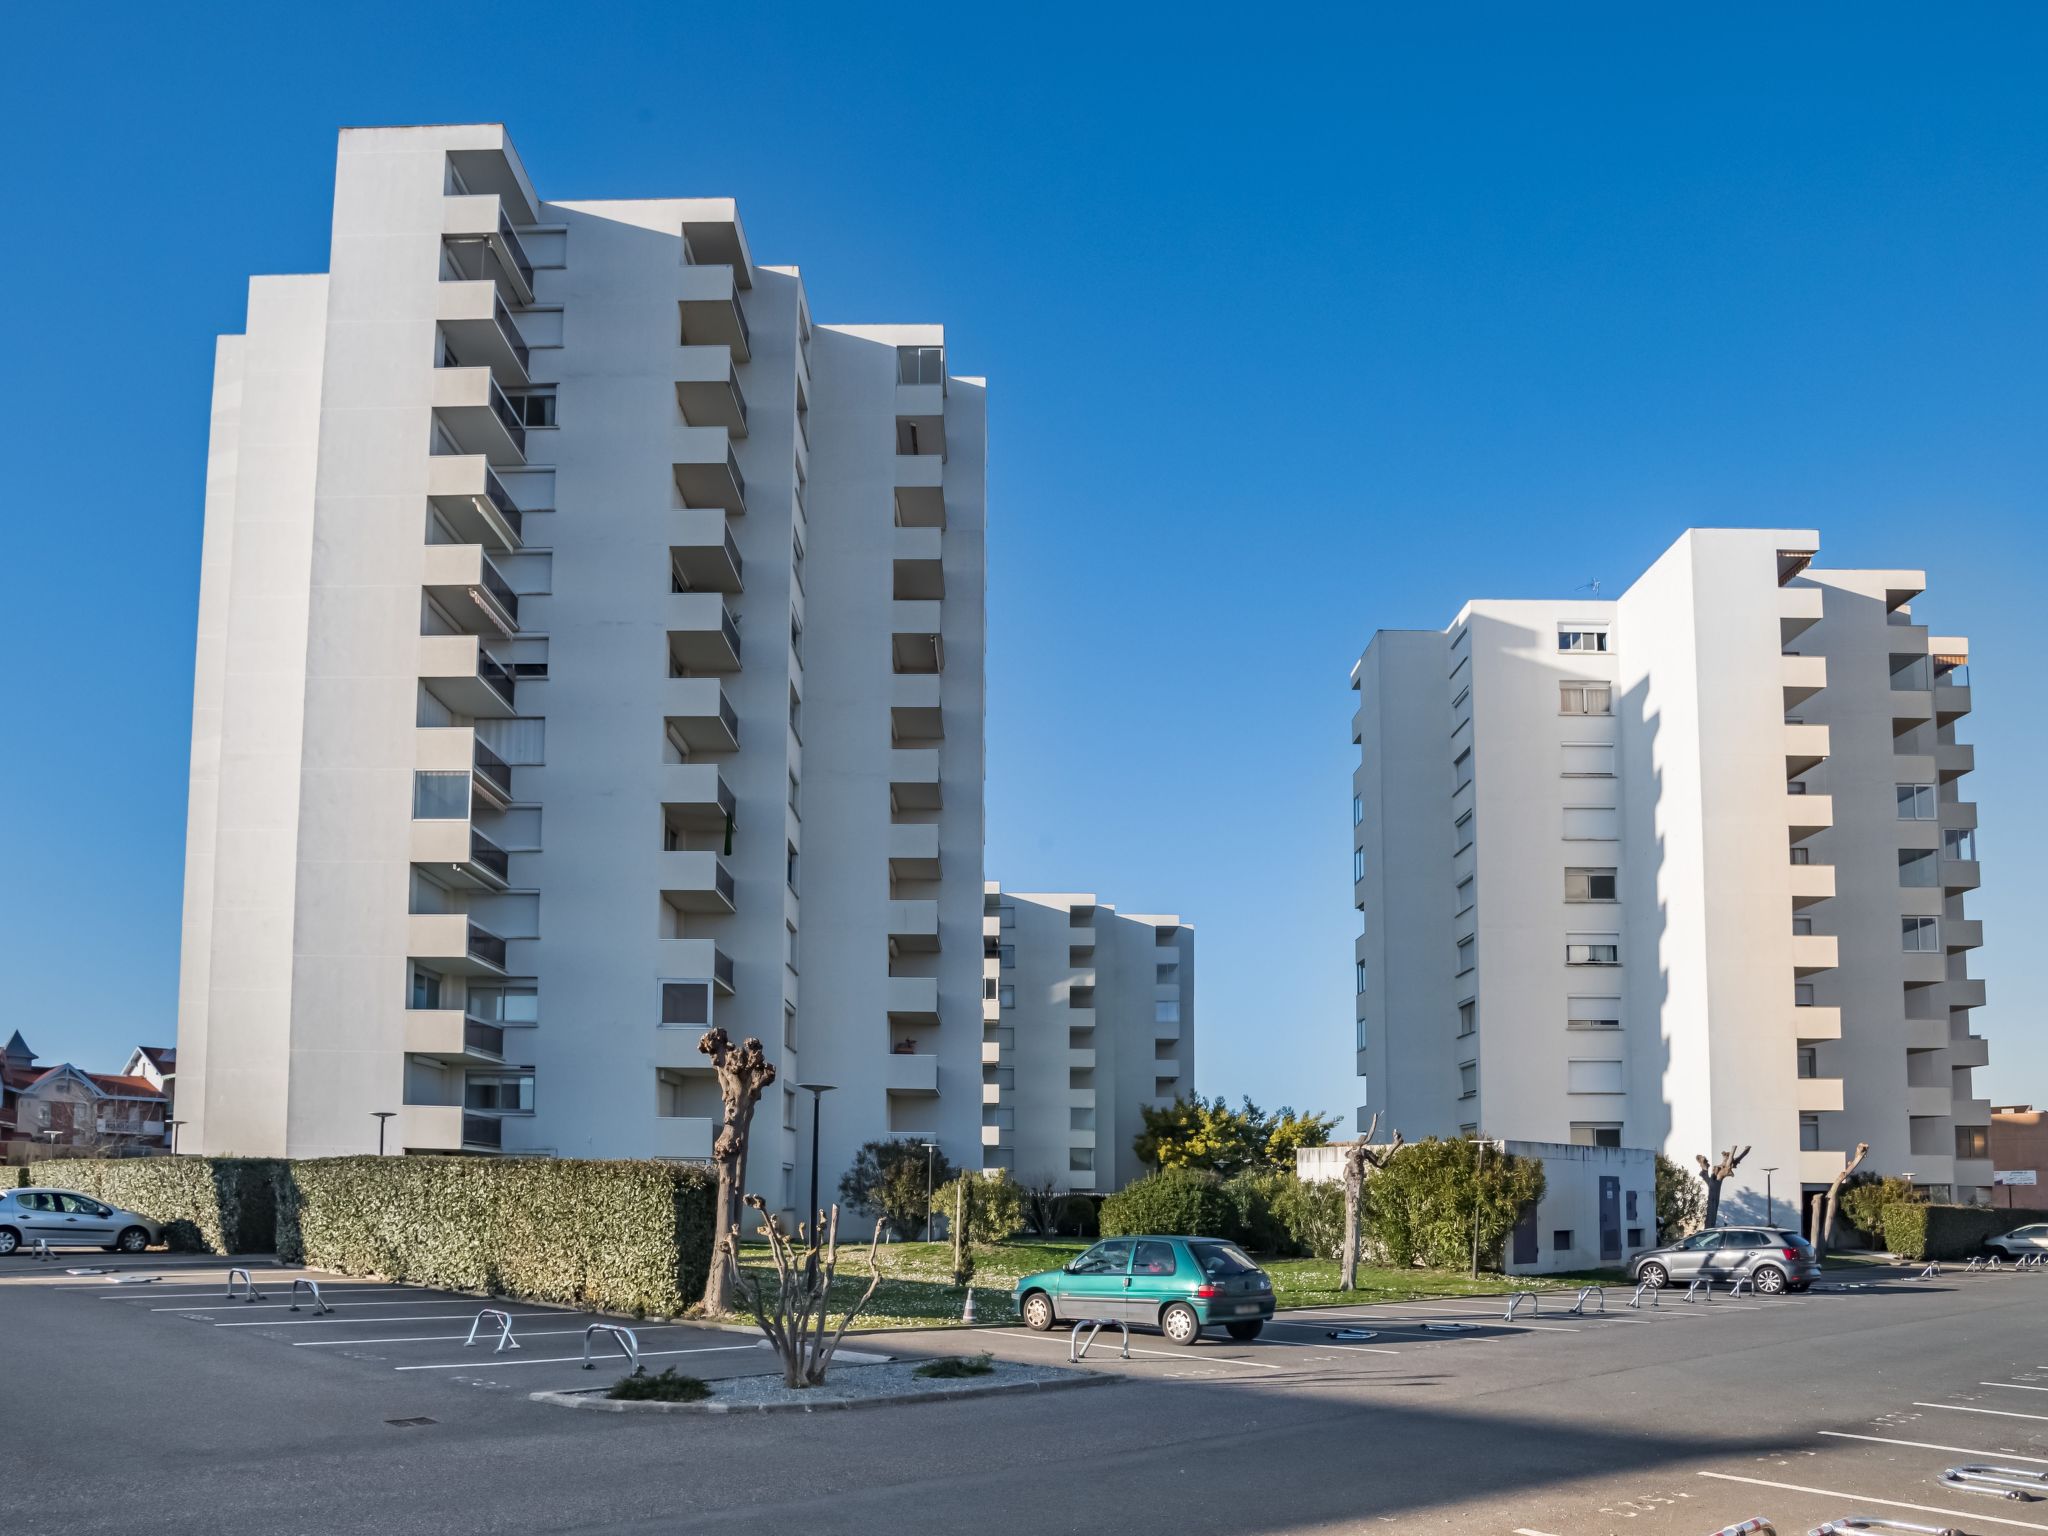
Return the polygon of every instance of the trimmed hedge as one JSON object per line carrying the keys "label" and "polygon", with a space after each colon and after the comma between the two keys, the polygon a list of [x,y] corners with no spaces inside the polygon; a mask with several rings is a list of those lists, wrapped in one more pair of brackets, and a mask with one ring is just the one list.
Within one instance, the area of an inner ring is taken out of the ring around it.
{"label": "trimmed hedge", "polygon": [[1887,1204],[1883,1209],[1884,1240],[1887,1247],[1901,1257],[1918,1260],[1950,1260],[1967,1258],[1979,1252],[1987,1239],[2031,1223],[2048,1221],[2048,1210],[1964,1205],[1901,1203]]}
{"label": "trimmed hedge", "polygon": [[712,1250],[716,1181],[707,1168],[653,1161],[360,1156],[292,1162],[282,1171],[277,1212],[278,1257],[287,1263],[455,1289],[639,1315],[675,1316],[702,1299]]}
{"label": "trimmed hedge", "polygon": [[36,1162],[21,1169],[21,1183],[72,1189],[119,1208],[131,1210],[165,1224],[167,1245],[175,1250],[222,1254],[271,1252],[276,1246],[276,1177],[282,1165],[278,1160],[255,1158],[150,1157],[115,1159],[67,1159]]}
{"label": "trimmed hedge", "polygon": [[1175,1166],[1133,1181],[1122,1190],[1103,1198],[1098,1225],[1102,1237],[1144,1234],[1167,1234],[1226,1237],[1235,1235],[1236,1214],[1218,1176],[1211,1172]]}

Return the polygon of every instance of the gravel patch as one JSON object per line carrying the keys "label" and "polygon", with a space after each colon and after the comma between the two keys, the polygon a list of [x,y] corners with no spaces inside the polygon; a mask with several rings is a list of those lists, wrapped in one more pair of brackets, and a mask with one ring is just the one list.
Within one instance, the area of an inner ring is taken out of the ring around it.
{"label": "gravel patch", "polygon": [[610,1400],[602,1395],[607,1388],[573,1392],[533,1392],[530,1399],[549,1405],[599,1411],[731,1414],[754,1412],[814,1412],[1105,1385],[1120,1379],[1110,1375],[1062,1368],[996,1362],[993,1373],[967,1378],[923,1378],[913,1374],[923,1360],[894,1361],[882,1364],[852,1365],[836,1361],[824,1386],[799,1390],[786,1388],[779,1373],[724,1379],[709,1383],[714,1396],[705,1401],[685,1403]]}

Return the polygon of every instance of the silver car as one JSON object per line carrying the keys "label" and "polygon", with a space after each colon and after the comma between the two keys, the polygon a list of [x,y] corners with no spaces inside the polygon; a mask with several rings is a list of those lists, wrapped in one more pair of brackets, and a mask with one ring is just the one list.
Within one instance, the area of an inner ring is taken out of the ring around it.
{"label": "silver car", "polygon": [[2048,1224],[2031,1224],[1987,1239],[1984,1246],[1987,1252],[1998,1254],[2008,1261],[2025,1257],[2048,1256]]}
{"label": "silver car", "polygon": [[52,1247],[95,1247],[134,1254],[162,1241],[163,1225],[134,1212],[116,1209],[88,1196],[67,1190],[40,1187],[9,1190],[0,1195],[0,1255],[11,1254],[40,1240]]}
{"label": "silver car", "polygon": [[1725,1227],[1708,1229],[1638,1256],[1631,1265],[1631,1278],[1660,1288],[1666,1284],[1688,1284],[1699,1279],[1728,1283],[1746,1277],[1760,1293],[1773,1294],[1807,1289],[1820,1275],[1821,1267],[1809,1241],[1796,1233],[1770,1228]]}

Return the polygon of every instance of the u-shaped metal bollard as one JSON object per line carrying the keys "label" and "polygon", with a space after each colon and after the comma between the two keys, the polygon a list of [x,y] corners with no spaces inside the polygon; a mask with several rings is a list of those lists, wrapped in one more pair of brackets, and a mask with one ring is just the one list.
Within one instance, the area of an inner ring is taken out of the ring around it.
{"label": "u-shaped metal bollard", "polygon": [[226,1299],[231,1301],[235,1299],[235,1287],[238,1276],[246,1290],[242,1298],[246,1304],[262,1300],[262,1295],[255,1285],[249,1270],[245,1268],[231,1268],[228,1273]]}
{"label": "u-shaped metal bollard", "polygon": [[2014,1500],[2037,1500],[2048,1496],[2048,1472],[1986,1464],[1960,1464],[1947,1469],[1937,1480],[1945,1488]]}
{"label": "u-shaped metal bollard", "polygon": [[1848,1516],[1828,1521],[1808,1532],[1806,1536],[1844,1536],[1848,1533],[1874,1532],[1897,1533],[1901,1536],[1965,1536],[1955,1527],[1937,1527],[1873,1516]]}
{"label": "u-shaped metal bollard", "polygon": [[1915,1278],[1920,1281],[1926,1281],[1939,1278],[1941,1271],[1940,1262],[1930,1262]]}
{"label": "u-shaped metal bollard", "polygon": [[1566,1315],[1583,1316],[1586,1302],[1590,1297],[1598,1302],[1598,1311],[1604,1314],[1605,1306],[1603,1288],[1597,1284],[1580,1287],[1575,1302]]}
{"label": "u-shaped metal bollard", "polygon": [[1531,1313],[1540,1315],[1540,1299],[1535,1291],[1522,1290],[1510,1293],[1504,1321],[1513,1321],[1521,1304],[1525,1300],[1529,1301]]}
{"label": "u-shaped metal bollard", "polygon": [[594,1336],[600,1334],[609,1335],[620,1348],[633,1367],[632,1375],[643,1374],[637,1337],[631,1329],[623,1326],[597,1323],[588,1326],[585,1331],[583,1369],[594,1369],[594,1362],[591,1355]]}
{"label": "u-shaped metal bollard", "polygon": [[464,1345],[465,1349],[476,1342],[479,1329],[486,1319],[497,1319],[500,1325],[497,1342],[492,1353],[501,1352],[508,1348],[516,1351],[522,1347],[512,1338],[513,1326],[513,1315],[498,1309],[484,1309],[477,1314]]}
{"label": "u-shaped metal bollard", "polygon": [[1627,1305],[1634,1309],[1640,1309],[1645,1295],[1649,1296],[1649,1305],[1654,1310],[1658,1307],[1657,1294],[1660,1287],[1646,1279],[1637,1284],[1633,1295]]}
{"label": "u-shaped metal bollard", "polygon": [[1690,1281],[1685,1300],[1691,1304],[1703,1296],[1710,1303],[1712,1298],[1712,1281],[1704,1276]]}
{"label": "u-shaped metal bollard", "polygon": [[1766,1517],[1754,1517],[1739,1523],[1724,1527],[1712,1534],[1712,1536],[1753,1536],[1776,1536],[1776,1527]]}
{"label": "u-shaped metal bollard", "polygon": [[[1101,1328],[1105,1326],[1116,1326],[1121,1330],[1122,1336],[1120,1359],[1130,1359],[1129,1333],[1128,1328],[1120,1319],[1077,1319],[1070,1334],[1070,1363],[1075,1363],[1084,1358],[1088,1349],[1093,1343]],[[1090,1330],[1084,1341],[1080,1336],[1083,1328]]]}
{"label": "u-shaped metal bollard", "polygon": [[290,1309],[295,1312],[299,1310],[298,1294],[303,1285],[310,1293],[311,1299],[318,1313],[327,1315],[333,1311],[321,1295],[317,1282],[308,1278],[300,1277],[293,1280],[292,1285]]}
{"label": "u-shaped metal bollard", "polygon": [[1752,1297],[1757,1293],[1753,1279],[1747,1276],[1740,1276],[1731,1282],[1729,1294],[1732,1299],[1742,1294],[1743,1288],[1747,1287]]}

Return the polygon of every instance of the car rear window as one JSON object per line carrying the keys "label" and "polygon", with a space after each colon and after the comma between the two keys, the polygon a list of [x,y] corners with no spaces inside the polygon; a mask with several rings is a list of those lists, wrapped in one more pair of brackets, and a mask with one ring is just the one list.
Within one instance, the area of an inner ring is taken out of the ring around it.
{"label": "car rear window", "polygon": [[1803,1253],[1811,1251],[1811,1244],[1808,1239],[1796,1233],[1783,1232],[1776,1235],[1785,1246],[1790,1246]]}
{"label": "car rear window", "polygon": [[1257,1266],[1234,1243],[1220,1242],[1190,1242],[1189,1249],[1205,1275],[1211,1278],[1226,1277],[1257,1272]]}

